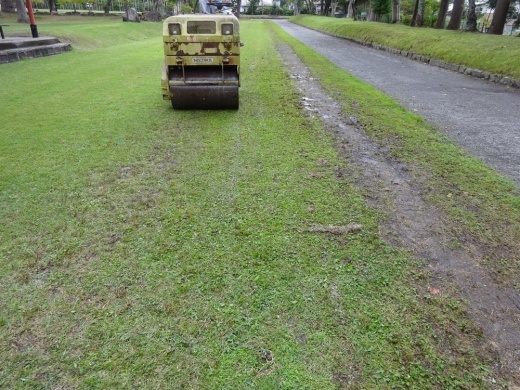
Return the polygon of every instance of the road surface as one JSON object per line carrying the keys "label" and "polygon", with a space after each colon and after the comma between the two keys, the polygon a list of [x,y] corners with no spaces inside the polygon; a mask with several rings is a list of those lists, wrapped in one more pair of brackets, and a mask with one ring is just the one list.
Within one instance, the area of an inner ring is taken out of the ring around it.
{"label": "road surface", "polygon": [[520,188],[520,90],[509,88],[505,86],[427,65],[407,58],[356,44],[344,39],[337,38],[302,27],[285,20],[278,20],[277,23],[287,32],[346,71],[387,94],[402,105],[435,125],[449,138],[491,167],[513,180]]}

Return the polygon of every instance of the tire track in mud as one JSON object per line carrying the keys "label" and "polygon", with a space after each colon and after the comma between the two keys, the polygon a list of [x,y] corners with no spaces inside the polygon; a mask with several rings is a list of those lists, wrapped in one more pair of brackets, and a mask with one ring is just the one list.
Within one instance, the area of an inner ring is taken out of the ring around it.
{"label": "tire track in mud", "polygon": [[406,165],[391,157],[387,149],[378,145],[365,134],[355,118],[344,113],[340,104],[327,94],[318,81],[312,77],[307,67],[287,44],[279,43],[277,48],[301,96],[304,109],[309,116],[319,118],[327,129],[335,136],[341,153],[355,172],[354,181],[365,193],[368,204],[379,209],[387,216],[380,226],[380,232],[383,239],[395,246],[407,249],[426,263],[432,272],[432,280],[441,291],[467,300],[467,308],[473,321],[483,331],[485,348],[494,356],[494,370],[501,376],[511,377],[514,384],[510,387],[520,386],[520,295],[517,290],[500,288],[478,261],[484,256],[477,244],[464,243],[462,247],[453,250],[450,246],[454,235],[450,234],[449,222],[438,209],[424,201],[417,179],[410,174]]}

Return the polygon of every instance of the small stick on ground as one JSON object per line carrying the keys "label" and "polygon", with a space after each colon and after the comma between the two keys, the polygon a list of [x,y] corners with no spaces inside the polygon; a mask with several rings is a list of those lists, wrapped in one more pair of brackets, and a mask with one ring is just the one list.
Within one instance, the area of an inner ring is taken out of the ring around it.
{"label": "small stick on ground", "polygon": [[352,223],[342,226],[336,226],[330,225],[326,226],[322,225],[316,225],[318,224],[313,225],[309,228],[302,230],[306,232],[319,233],[331,233],[337,235],[347,234],[359,231],[364,227],[361,224]]}

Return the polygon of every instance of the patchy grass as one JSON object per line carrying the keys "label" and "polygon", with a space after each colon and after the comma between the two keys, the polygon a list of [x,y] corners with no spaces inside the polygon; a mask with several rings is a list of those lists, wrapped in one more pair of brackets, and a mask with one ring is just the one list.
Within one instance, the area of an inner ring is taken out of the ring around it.
{"label": "patchy grass", "polygon": [[345,102],[345,110],[359,117],[366,132],[380,144],[390,148],[393,155],[413,167],[417,176],[422,178],[421,183],[427,198],[441,209],[445,211],[453,223],[454,242],[466,242],[474,240],[487,247],[487,258],[483,261],[496,276],[499,283],[520,289],[520,196],[514,183],[498,174],[477,159],[462,150],[421,118],[408,112],[387,96],[331,64],[332,63],[278,29],[279,33],[296,51],[326,88],[340,101]]}
{"label": "patchy grass", "polygon": [[[479,335],[458,303],[447,296],[430,296],[422,264],[382,242],[378,236],[378,214],[366,207],[363,197],[349,182],[335,175],[345,164],[336,154],[331,136],[301,113],[297,95],[279,57],[273,56],[274,41],[262,22],[242,22],[243,39],[241,106],[239,111],[173,111],[160,93],[161,45],[154,27],[134,42],[100,44],[96,49],[2,65],[0,97],[3,107],[0,135],[0,300],[0,388],[122,388],[335,388],[339,387],[376,388],[416,387],[421,388],[486,387],[487,360],[479,355]],[[96,21],[95,28],[84,25],[77,40],[88,48],[95,37],[108,37],[113,25]],[[47,28],[70,36],[79,30],[53,22]],[[126,24],[128,31],[143,34],[143,24]],[[315,230],[319,227],[340,227],[339,235]]]}
{"label": "patchy grass", "polygon": [[429,28],[411,28],[407,26],[366,22],[316,16],[300,15],[289,19],[299,24],[336,35],[368,42],[378,43],[384,46],[408,51],[447,62],[485,71],[498,75],[507,76],[520,79],[520,40],[516,37],[433,29]]}

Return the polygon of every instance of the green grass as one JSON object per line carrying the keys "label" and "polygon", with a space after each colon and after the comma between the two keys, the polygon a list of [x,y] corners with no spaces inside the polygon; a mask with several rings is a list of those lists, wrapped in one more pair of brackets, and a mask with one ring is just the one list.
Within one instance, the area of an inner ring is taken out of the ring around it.
{"label": "green grass", "polygon": [[[2,111],[0,126],[0,318],[0,388],[291,388],[322,389],[351,386],[355,388],[425,388],[486,387],[487,361],[479,352],[479,333],[468,320],[461,304],[448,296],[432,297],[426,293],[429,281],[421,263],[383,243],[378,236],[378,214],[367,207],[361,193],[335,173],[345,167],[329,134],[302,114],[292,82],[274,50],[274,39],[263,22],[241,22],[243,42],[241,104],[240,111],[173,111],[160,95],[161,44],[159,24],[128,24],[113,38],[113,21],[77,21],[69,26],[52,18],[44,30],[73,36],[84,49],[56,56],[2,65],[0,76]],[[314,224],[345,225],[352,222],[363,224],[362,231],[343,237],[304,231]]]}
{"label": "green grass", "polygon": [[520,39],[516,37],[443,30],[428,28],[412,28],[402,25],[394,25],[315,16],[301,15],[289,19],[299,24],[336,35],[379,44],[388,47],[411,52],[447,62],[462,65],[471,68],[489,72],[493,74],[520,79]]}
{"label": "green grass", "polygon": [[[136,24],[132,23],[123,23],[120,17],[115,16],[101,17],[70,15],[35,15],[39,36],[53,36],[72,44],[74,50],[91,50],[103,47],[108,47],[150,38],[155,35],[160,46],[162,30],[162,24],[145,22]],[[4,28],[5,37],[20,36],[31,36],[29,25],[16,23],[16,15],[4,13],[0,19],[0,23],[10,25]]]}

